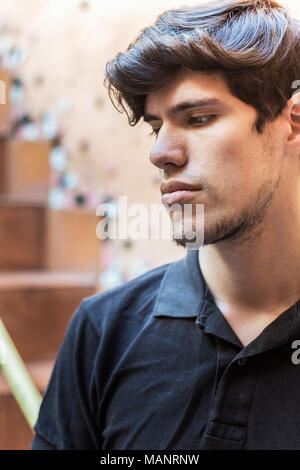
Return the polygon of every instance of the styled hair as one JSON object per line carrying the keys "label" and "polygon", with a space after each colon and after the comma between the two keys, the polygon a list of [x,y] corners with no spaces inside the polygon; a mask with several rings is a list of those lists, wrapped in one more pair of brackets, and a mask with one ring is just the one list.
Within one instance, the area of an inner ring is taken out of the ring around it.
{"label": "styled hair", "polygon": [[258,110],[255,126],[258,132],[262,132],[264,125],[279,116],[295,91],[293,84],[296,80],[300,80],[300,22],[290,16],[287,10],[273,0],[240,0],[222,1],[218,0],[198,5],[168,10],[159,16],[153,26],[143,29],[134,42],[130,44],[125,52],[118,53],[115,59],[106,64],[105,84],[112,102],[120,112],[125,111],[130,125],[134,126],[143,116],[146,96],[164,86],[180,71],[184,69],[221,74],[232,94]]}

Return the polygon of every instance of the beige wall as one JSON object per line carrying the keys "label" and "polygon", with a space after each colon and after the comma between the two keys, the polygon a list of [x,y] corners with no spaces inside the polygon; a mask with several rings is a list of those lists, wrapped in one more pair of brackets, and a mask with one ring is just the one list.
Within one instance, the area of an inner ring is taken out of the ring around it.
{"label": "beige wall", "polygon": [[[114,190],[118,193],[128,195],[128,202],[160,203],[159,183],[157,181],[158,170],[151,166],[148,160],[148,154],[154,138],[148,136],[149,131],[144,123],[132,129],[127,123],[126,117],[118,113],[113,109],[102,83],[105,63],[126,47],[142,28],[150,24],[164,9],[174,6],[199,3],[194,1],[147,0],[143,2],[139,0],[97,0],[86,2],[71,0],[0,0],[0,21],[2,32],[6,31],[13,35],[18,45],[27,48],[29,53],[27,60],[19,71],[26,85],[26,107],[36,119],[47,109],[57,106],[61,98],[68,97],[72,103],[72,111],[60,117],[60,122],[64,132],[64,144],[69,154],[69,167],[85,174],[88,184],[104,191]],[[185,255],[184,249],[178,247],[171,241],[139,240],[128,250],[119,242],[114,243],[114,256],[123,258],[128,265],[129,271],[131,262],[135,259],[144,259],[150,268],[180,258]],[[299,0],[282,2],[290,7],[292,13],[300,15]],[[80,151],[80,141],[88,141],[90,150],[84,152]],[[82,8],[81,3],[89,3],[89,8]]]}

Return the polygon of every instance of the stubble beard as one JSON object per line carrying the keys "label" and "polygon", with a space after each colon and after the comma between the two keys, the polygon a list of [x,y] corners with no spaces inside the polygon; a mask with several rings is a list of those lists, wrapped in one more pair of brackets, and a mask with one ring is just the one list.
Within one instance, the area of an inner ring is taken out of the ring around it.
{"label": "stubble beard", "polygon": [[191,238],[192,233],[188,234],[184,229],[185,224],[181,227],[180,236],[177,236],[179,231],[178,226],[176,229],[176,236],[173,234],[173,240],[176,245],[189,249],[194,242],[194,249],[199,248],[197,241],[202,239],[201,246],[210,245],[222,242],[228,242],[236,240],[243,241],[249,241],[257,239],[263,232],[262,222],[264,221],[267,211],[273,199],[281,180],[280,175],[277,180],[267,180],[261,185],[253,202],[239,214],[232,218],[225,217],[221,220],[216,221],[209,230],[205,228],[205,205],[204,208],[204,234],[200,235],[193,223],[193,231],[195,235]]}

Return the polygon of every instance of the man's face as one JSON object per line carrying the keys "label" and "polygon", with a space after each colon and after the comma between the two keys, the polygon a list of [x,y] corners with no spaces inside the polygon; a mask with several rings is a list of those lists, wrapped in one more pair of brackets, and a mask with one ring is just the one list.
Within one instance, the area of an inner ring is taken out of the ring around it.
{"label": "man's face", "polygon": [[[204,204],[204,245],[235,239],[246,239],[260,227],[268,208],[272,204],[282,177],[284,154],[284,137],[279,118],[266,126],[262,134],[258,133],[255,127],[257,113],[255,109],[232,95],[222,77],[218,74],[210,75],[199,72],[185,71],[179,73],[170,84],[147,96],[144,119],[151,125],[157,135],[150,156],[151,162],[159,168],[164,182],[179,181],[199,186],[203,189],[189,193],[188,199],[177,202],[183,208],[183,203]],[[171,213],[172,223],[176,233],[181,233],[181,238],[172,237],[178,245],[186,246],[191,239],[187,237],[188,226],[176,212]],[[195,225],[195,213],[193,209],[191,226],[194,234],[199,227]],[[175,227],[181,222],[181,230]]]}

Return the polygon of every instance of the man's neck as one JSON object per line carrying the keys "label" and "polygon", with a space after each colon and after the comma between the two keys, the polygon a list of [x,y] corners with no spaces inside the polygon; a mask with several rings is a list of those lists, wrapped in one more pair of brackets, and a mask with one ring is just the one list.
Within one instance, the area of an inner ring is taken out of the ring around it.
{"label": "man's neck", "polygon": [[250,311],[272,311],[297,301],[300,297],[300,185],[294,186],[288,191],[285,187],[284,194],[278,192],[263,221],[240,239],[230,240],[225,240],[215,244],[202,246],[199,251],[199,260],[201,271],[214,298],[220,302]]}
{"label": "man's neck", "polygon": [[283,247],[266,246],[263,242],[259,245],[245,250],[241,247],[229,250],[214,245],[202,247],[199,251],[199,262],[202,273],[214,298],[218,301],[251,311],[270,311],[278,307],[287,305],[300,298],[300,251],[287,245],[284,252]]}
{"label": "man's neck", "polygon": [[282,224],[262,232],[251,240],[223,242],[201,247],[199,251],[199,263],[201,271],[216,304],[244,344],[246,344],[279,315],[297,302],[300,298],[300,221],[299,217],[291,224],[286,213],[286,221],[283,214],[282,219]]}

